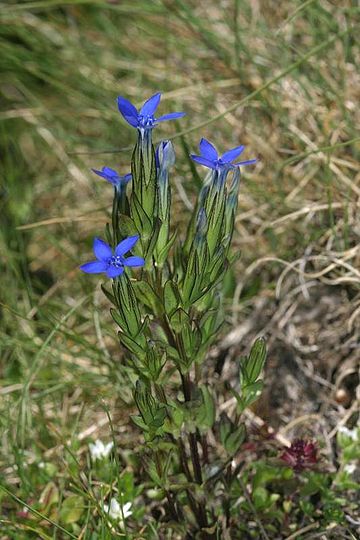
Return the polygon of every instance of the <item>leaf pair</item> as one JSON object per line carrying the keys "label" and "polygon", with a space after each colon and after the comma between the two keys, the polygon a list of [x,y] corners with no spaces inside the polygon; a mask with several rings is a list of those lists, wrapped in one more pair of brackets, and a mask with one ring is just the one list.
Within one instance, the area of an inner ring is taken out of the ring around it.
{"label": "leaf pair", "polygon": [[265,340],[262,338],[258,338],[252,346],[249,356],[240,358],[240,394],[233,389],[232,392],[237,400],[239,412],[242,412],[254,402],[257,400],[260,395],[263,388],[263,381],[258,379],[263,369],[266,358],[266,349]]}

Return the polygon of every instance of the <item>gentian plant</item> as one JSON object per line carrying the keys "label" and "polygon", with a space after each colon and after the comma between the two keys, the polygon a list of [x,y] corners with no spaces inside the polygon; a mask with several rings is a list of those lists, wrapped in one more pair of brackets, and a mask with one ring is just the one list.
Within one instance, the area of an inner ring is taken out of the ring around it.
{"label": "gentian plant", "polygon": [[[162,508],[163,519],[176,533],[174,538],[221,538],[225,530],[236,529],[236,515],[231,510],[232,487],[239,472],[232,463],[247,436],[241,413],[258,398],[262,388],[261,373],[264,365],[266,353],[264,340],[260,338],[254,343],[248,356],[238,359],[239,378],[230,389],[219,382],[216,387],[211,385],[209,351],[216,342],[224,322],[224,278],[235,257],[231,252],[240,181],[240,166],[252,164],[257,160],[236,161],[245,148],[240,145],[219,156],[214,146],[203,138],[200,143],[200,156],[192,155],[194,161],[210,169],[198,194],[194,209],[183,236],[173,228],[170,171],[176,160],[171,141],[163,141],[155,149],[152,138],[153,130],[163,121],[181,118],[185,114],[177,112],[154,117],[161,96],[159,92],[146,101],[139,111],[125,98],[119,97],[117,101],[120,114],[137,132],[137,141],[132,155],[131,173],[124,176],[107,167],[93,171],[114,186],[112,220],[106,229],[106,242],[97,238],[94,242],[95,261],[82,264],[81,271],[88,273],[105,273],[110,280],[103,285],[103,291],[113,306],[111,314],[119,329],[119,339],[124,351],[124,361],[137,380],[132,393],[139,413],[131,418],[143,434],[144,442],[142,460],[144,470]],[[232,418],[219,411],[225,393],[236,402],[236,412]]]}

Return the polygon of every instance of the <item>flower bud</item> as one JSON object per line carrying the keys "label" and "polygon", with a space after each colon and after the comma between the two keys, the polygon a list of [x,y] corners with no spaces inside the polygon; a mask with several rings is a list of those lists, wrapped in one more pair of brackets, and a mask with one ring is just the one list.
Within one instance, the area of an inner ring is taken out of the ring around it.
{"label": "flower bud", "polygon": [[156,152],[156,165],[158,173],[159,203],[159,216],[162,221],[168,219],[169,209],[170,194],[168,178],[169,180],[169,169],[175,164],[175,154],[173,146],[170,141],[162,141],[158,146]]}

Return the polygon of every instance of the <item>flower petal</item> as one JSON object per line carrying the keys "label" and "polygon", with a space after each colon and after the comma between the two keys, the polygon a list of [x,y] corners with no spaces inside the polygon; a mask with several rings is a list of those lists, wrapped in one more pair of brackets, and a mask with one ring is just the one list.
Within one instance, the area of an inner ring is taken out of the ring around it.
{"label": "flower petal", "polygon": [[172,113],[169,113],[162,116],[156,119],[156,122],[160,122],[180,118],[186,115],[186,113],[182,112],[176,112]]}
{"label": "flower petal", "polygon": [[126,259],[123,260],[123,264],[126,266],[132,267],[136,267],[143,266],[145,263],[144,259],[141,257],[135,256],[131,256]]}
{"label": "flower petal", "polygon": [[136,127],[137,127],[138,121],[138,112],[134,105],[129,101],[120,95],[117,99],[117,102],[119,111],[125,119],[131,126]]}
{"label": "flower petal", "polygon": [[106,178],[106,176],[103,172],[102,170],[91,169],[92,171],[93,172],[99,176],[103,178]]}
{"label": "flower petal", "polygon": [[120,178],[119,174],[114,170],[108,167],[103,167],[101,171],[93,169],[92,170],[94,173],[103,178],[109,182],[113,184],[116,184]]}
{"label": "flower petal", "polygon": [[123,255],[132,249],[138,240],[140,236],[136,235],[135,236],[131,236],[125,239],[118,244],[115,249],[115,255],[117,256],[121,256]]}
{"label": "flower petal", "polygon": [[122,183],[126,184],[130,181],[132,180],[132,174],[130,173],[127,174],[121,177],[121,179]]}
{"label": "flower petal", "polygon": [[131,515],[132,515],[132,511],[130,510],[132,505],[132,503],[130,502],[126,502],[123,507],[123,511],[124,517],[125,519]]}
{"label": "flower petal", "polygon": [[212,161],[203,157],[194,155],[190,155],[191,159],[194,161],[211,169],[216,169],[216,164]]}
{"label": "flower petal", "polygon": [[84,264],[80,266],[80,268],[83,272],[92,274],[105,272],[108,266],[106,262],[100,261],[93,261]]}
{"label": "flower petal", "polygon": [[144,116],[152,116],[155,112],[159,104],[161,97],[161,93],[156,93],[146,101],[140,110],[140,114]]}
{"label": "flower petal", "polygon": [[241,155],[241,154],[244,150],[245,146],[243,145],[236,147],[224,153],[221,157],[222,161],[226,162],[227,163],[231,162],[239,156]]}
{"label": "flower petal", "polygon": [[251,159],[253,160],[249,160],[241,162],[235,163],[234,166],[240,166],[253,164],[257,162],[259,160],[255,159]]}
{"label": "flower petal", "polygon": [[110,176],[119,176],[119,175],[116,170],[113,169],[109,167],[104,166],[102,169],[102,173],[105,175]]}
{"label": "flower petal", "polygon": [[113,278],[114,278],[124,273],[124,268],[122,267],[118,267],[112,266],[110,265],[107,270],[106,272],[108,277]]}
{"label": "flower petal", "polygon": [[203,157],[209,160],[210,160],[214,161],[218,159],[218,154],[216,148],[209,141],[204,138],[202,138],[199,145],[200,152],[202,156]]}
{"label": "flower petal", "polygon": [[112,256],[112,250],[108,244],[99,238],[95,238],[94,240],[93,247],[94,252],[97,259],[101,261],[107,261],[108,258]]}

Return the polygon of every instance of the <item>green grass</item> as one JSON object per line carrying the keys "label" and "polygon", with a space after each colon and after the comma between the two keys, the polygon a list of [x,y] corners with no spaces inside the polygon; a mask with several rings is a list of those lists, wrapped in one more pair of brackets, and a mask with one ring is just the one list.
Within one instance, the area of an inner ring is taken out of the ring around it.
{"label": "green grass", "polygon": [[[357,89],[359,56],[356,27],[360,12],[353,2],[252,2],[248,0],[220,3],[175,0],[150,2],[45,1],[0,3],[0,176],[2,180],[0,199],[1,302],[0,307],[0,386],[1,480],[7,491],[0,494],[2,538],[112,538],[111,533],[96,503],[88,460],[87,442],[99,436],[109,440],[114,436],[121,454],[122,477],[137,466],[136,457],[126,451],[140,443],[127,422],[133,403],[114,328],[97,281],[81,275],[76,267],[87,258],[94,233],[100,234],[108,216],[111,189],[89,172],[90,167],[115,166],[127,173],[134,134],[117,113],[115,99],[120,93],[139,104],[156,90],[164,93],[161,110],[186,110],[187,116],[177,124],[158,128],[157,137],[173,137],[177,155],[177,179],[191,200],[198,185],[191,172],[187,149],[194,150],[202,136],[210,138],[221,150],[243,142],[247,147],[246,157],[259,156],[259,165],[244,173],[235,244],[243,253],[235,269],[236,293],[229,321],[243,323],[260,298],[270,298],[275,306],[275,288],[285,264],[292,264],[290,288],[298,286],[298,277],[342,289],[351,300],[346,322],[359,303],[359,237],[358,220],[360,187]],[[61,515],[62,501],[71,494],[81,496],[86,518],[81,525]],[[114,465],[104,479],[104,495],[119,482]],[[174,196],[181,209],[176,217],[180,230],[184,219],[182,192],[174,187]],[[27,505],[35,517],[23,524],[15,514]],[[48,486],[57,488],[53,505],[47,505]],[[49,472],[38,467],[41,461],[52,465]],[[307,257],[313,257],[303,272],[301,262]],[[107,409],[114,425],[109,425]]]}

